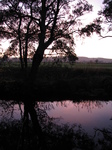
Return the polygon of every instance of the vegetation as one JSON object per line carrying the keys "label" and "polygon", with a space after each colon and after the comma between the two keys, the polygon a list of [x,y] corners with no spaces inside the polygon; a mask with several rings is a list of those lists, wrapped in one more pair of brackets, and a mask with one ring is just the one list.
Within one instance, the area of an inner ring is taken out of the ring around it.
{"label": "vegetation", "polygon": [[39,73],[33,87],[28,83],[24,83],[24,73],[21,73],[21,69],[18,68],[18,63],[10,63],[10,67],[6,64],[2,65],[0,68],[0,84],[1,98],[12,99],[24,99],[28,97],[31,97],[31,99],[40,98],[40,100],[55,99],[63,99],[67,98],[72,99],[111,99],[112,93],[111,95],[112,79],[112,64],[87,63],[86,64],[82,63],[76,63],[71,65],[67,63],[61,63],[57,64],[49,63],[42,63],[39,70]]}
{"label": "vegetation", "polygon": [[[44,137],[46,141],[46,147],[45,149],[42,149],[42,146],[41,147],[42,150],[57,150],[57,149],[60,150],[64,148],[66,150],[72,150],[73,148],[77,149],[86,150],[84,149],[91,150],[97,150],[93,139],[86,134],[80,126],[78,128],[80,129],[74,129],[78,127],[75,124],[72,128],[67,125],[60,126],[52,123],[48,123],[50,124],[44,127],[47,129],[43,131]],[[24,134],[24,141],[22,141],[22,131],[21,133],[22,127],[22,121],[13,121],[9,123],[3,122],[0,123],[0,131],[2,139],[1,137],[0,140],[0,149],[6,150],[10,148],[10,149],[15,150],[15,149],[22,150],[20,149],[27,150],[33,150],[40,149],[40,146],[38,142],[38,139],[33,132],[31,125],[28,127],[27,128]],[[45,143],[44,144],[45,146]],[[111,146],[111,143],[110,144]]]}
{"label": "vegetation", "polygon": [[101,24],[103,24],[107,25],[106,29],[104,30],[106,30],[106,34],[103,35],[101,34],[102,39],[103,38],[109,38],[107,37],[112,38],[111,32],[112,30],[112,0],[104,0],[103,3],[104,7],[100,12],[99,10],[99,15],[101,22]]}

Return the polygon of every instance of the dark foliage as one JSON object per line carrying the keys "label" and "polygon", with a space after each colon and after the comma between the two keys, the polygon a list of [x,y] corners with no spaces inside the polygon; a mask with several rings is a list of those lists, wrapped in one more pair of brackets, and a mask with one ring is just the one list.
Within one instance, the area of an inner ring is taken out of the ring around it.
{"label": "dark foliage", "polygon": [[111,99],[112,94],[111,90],[112,84],[112,71],[110,66],[110,68],[101,68],[101,66],[103,67],[103,64],[97,68],[98,63],[97,65],[96,63],[96,68],[88,67],[86,68],[85,66],[81,68],[81,64],[78,69],[77,66],[75,69],[75,63],[73,67],[69,65],[68,66],[58,65],[53,65],[53,66],[49,64],[50,65],[42,65],[39,70],[39,75],[38,73],[37,79],[33,85],[29,82],[24,83],[24,73],[22,74],[18,67],[5,67],[1,68],[0,73],[1,71],[0,82],[0,92],[1,90],[0,98],[5,99],[3,98],[10,99],[22,99],[31,97],[31,99],[36,99],[38,98],[46,100],[49,99],[63,99],[67,98],[72,99]]}

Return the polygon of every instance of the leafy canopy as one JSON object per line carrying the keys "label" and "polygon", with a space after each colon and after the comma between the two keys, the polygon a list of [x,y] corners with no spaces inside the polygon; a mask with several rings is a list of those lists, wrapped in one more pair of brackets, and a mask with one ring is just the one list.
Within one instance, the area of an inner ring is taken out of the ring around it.
{"label": "leafy canopy", "polygon": [[105,24],[107,28],[106,27],[107,34],[105,36],[101,35],[103,38],[110,37],[112,37],[112,35],[108,35],[111,33],[112,29],[112,0],[104,0],[103,3],[104,5],[102,6],[104,6],[102,10],[100,11],[99,12],[100,18],[102,19],[102,23]]}
{"label": "leafy canopy", "polygon": [[[10,50],[16,51],[16,53],[20,55],[21,61],[26,59],[27,60],[28,55],[32,55],[33,59],[36,53],[38,53],[38,55],[44,55],[44,51],[49,48],[53,51],[60,52],[69,56],[72,55],[76,56],[75,51],[75,42],[74,38],[77,34],[81,35],[82,32],[81,27],[81,21],[80,17],[91,11],[92,11],[92,6],[88,4],[89,3],[85,0],[15,0],[1,0],[0,3],[0,37],[1,39],[5,38],[10,39],[10,41],[11,45]],[[39,49],[41,46],[41,50]]]}

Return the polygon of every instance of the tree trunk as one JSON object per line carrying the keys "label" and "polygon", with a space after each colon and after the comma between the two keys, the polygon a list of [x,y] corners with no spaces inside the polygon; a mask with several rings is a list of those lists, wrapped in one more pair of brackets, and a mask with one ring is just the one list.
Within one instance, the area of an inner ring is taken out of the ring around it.
{"label": "tree trunk", "polygon": [[22,45],[21,41],[22,43],[21,38],[21,33],[20,29],[21,27],[22,17],[20,16],[19,24],[18,29],[18,33],[19,47],[19,51],[20,57],[21,69],[23,70],[24,69],[24,65],[22,55]]}
{"label": "tree trunk", "polygon": [[30,100],[26,101],[28,102],[24,102],[25,107],[25,111],[28,113],[29,113],[30,116],[33,124],[33,127],[35,135],[38,136],[39,140],[39,144],[42,149],[45,150],[46,149],[47,150],[47,149],[46,145],[47,147],[43,134],[42,129],[39,123],[39,120],[38,120],[36,111],[34,107],[35,107],[34,103]]}
{"label": "tree trunk", "polygon": [[24,65],[23,60],[21,55],[20,58],[20,62],[22,71],[24,69]]}
{"label": "tree trunk", "polygon": [[36,78],[38,71],[38,69],[43,59],[44,50],[43,46],[39,46],[37,50],[34,55],[32,64],[30,77],[34,80]]}
{"label": "tree trunk", "polygon": [[31,73],[31,78],[34,80],[36,78],[38,70],[39,67],[41,62],[42,62],[43,58],[44,51],[47,47],[45,49],[45,41],[46,27],[45,23],[46,17],[46,8],[45,4],[46,6],[46,1],[44,0],[40,1],[42,2],[42,9],[40,13],[41,17],[40,26],[40,31],[41,31],[39,35],[39,45],[34,55],[32,64]]}

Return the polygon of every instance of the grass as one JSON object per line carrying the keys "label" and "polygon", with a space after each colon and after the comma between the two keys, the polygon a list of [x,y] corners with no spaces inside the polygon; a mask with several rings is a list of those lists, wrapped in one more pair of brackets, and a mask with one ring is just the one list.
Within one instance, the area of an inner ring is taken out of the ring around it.
{"label": "grass", "polygon": [[[46,63],[42,63],[39,69],[38,76],[37,74],[37,79],[34,84],[35,85],[31,85],[28,83],[24,83],[24,74],[18,66],[18,64],[13,64],[13,62],[10,66],[6,64],[0,66],[0,84],[1,98],[24,98],[29,97],[45,99],[49,98],[53,99],[68,99],[66,98],[73,99],[110,99],[112,96],[111,92],[112,86],[112,64],[107,64],[87,63],[78,63],[70,64],[66,63],[58,64]],[[30,67],[29,66],[28,72],[30,71]]]}
{"label": "grass", "polygon": [[81,68],[84,69],[82,68],[89,69],[87,68],[101,69],[112,69],[112,64],[110,63],[78,63],[74,64],[75,68]]}

